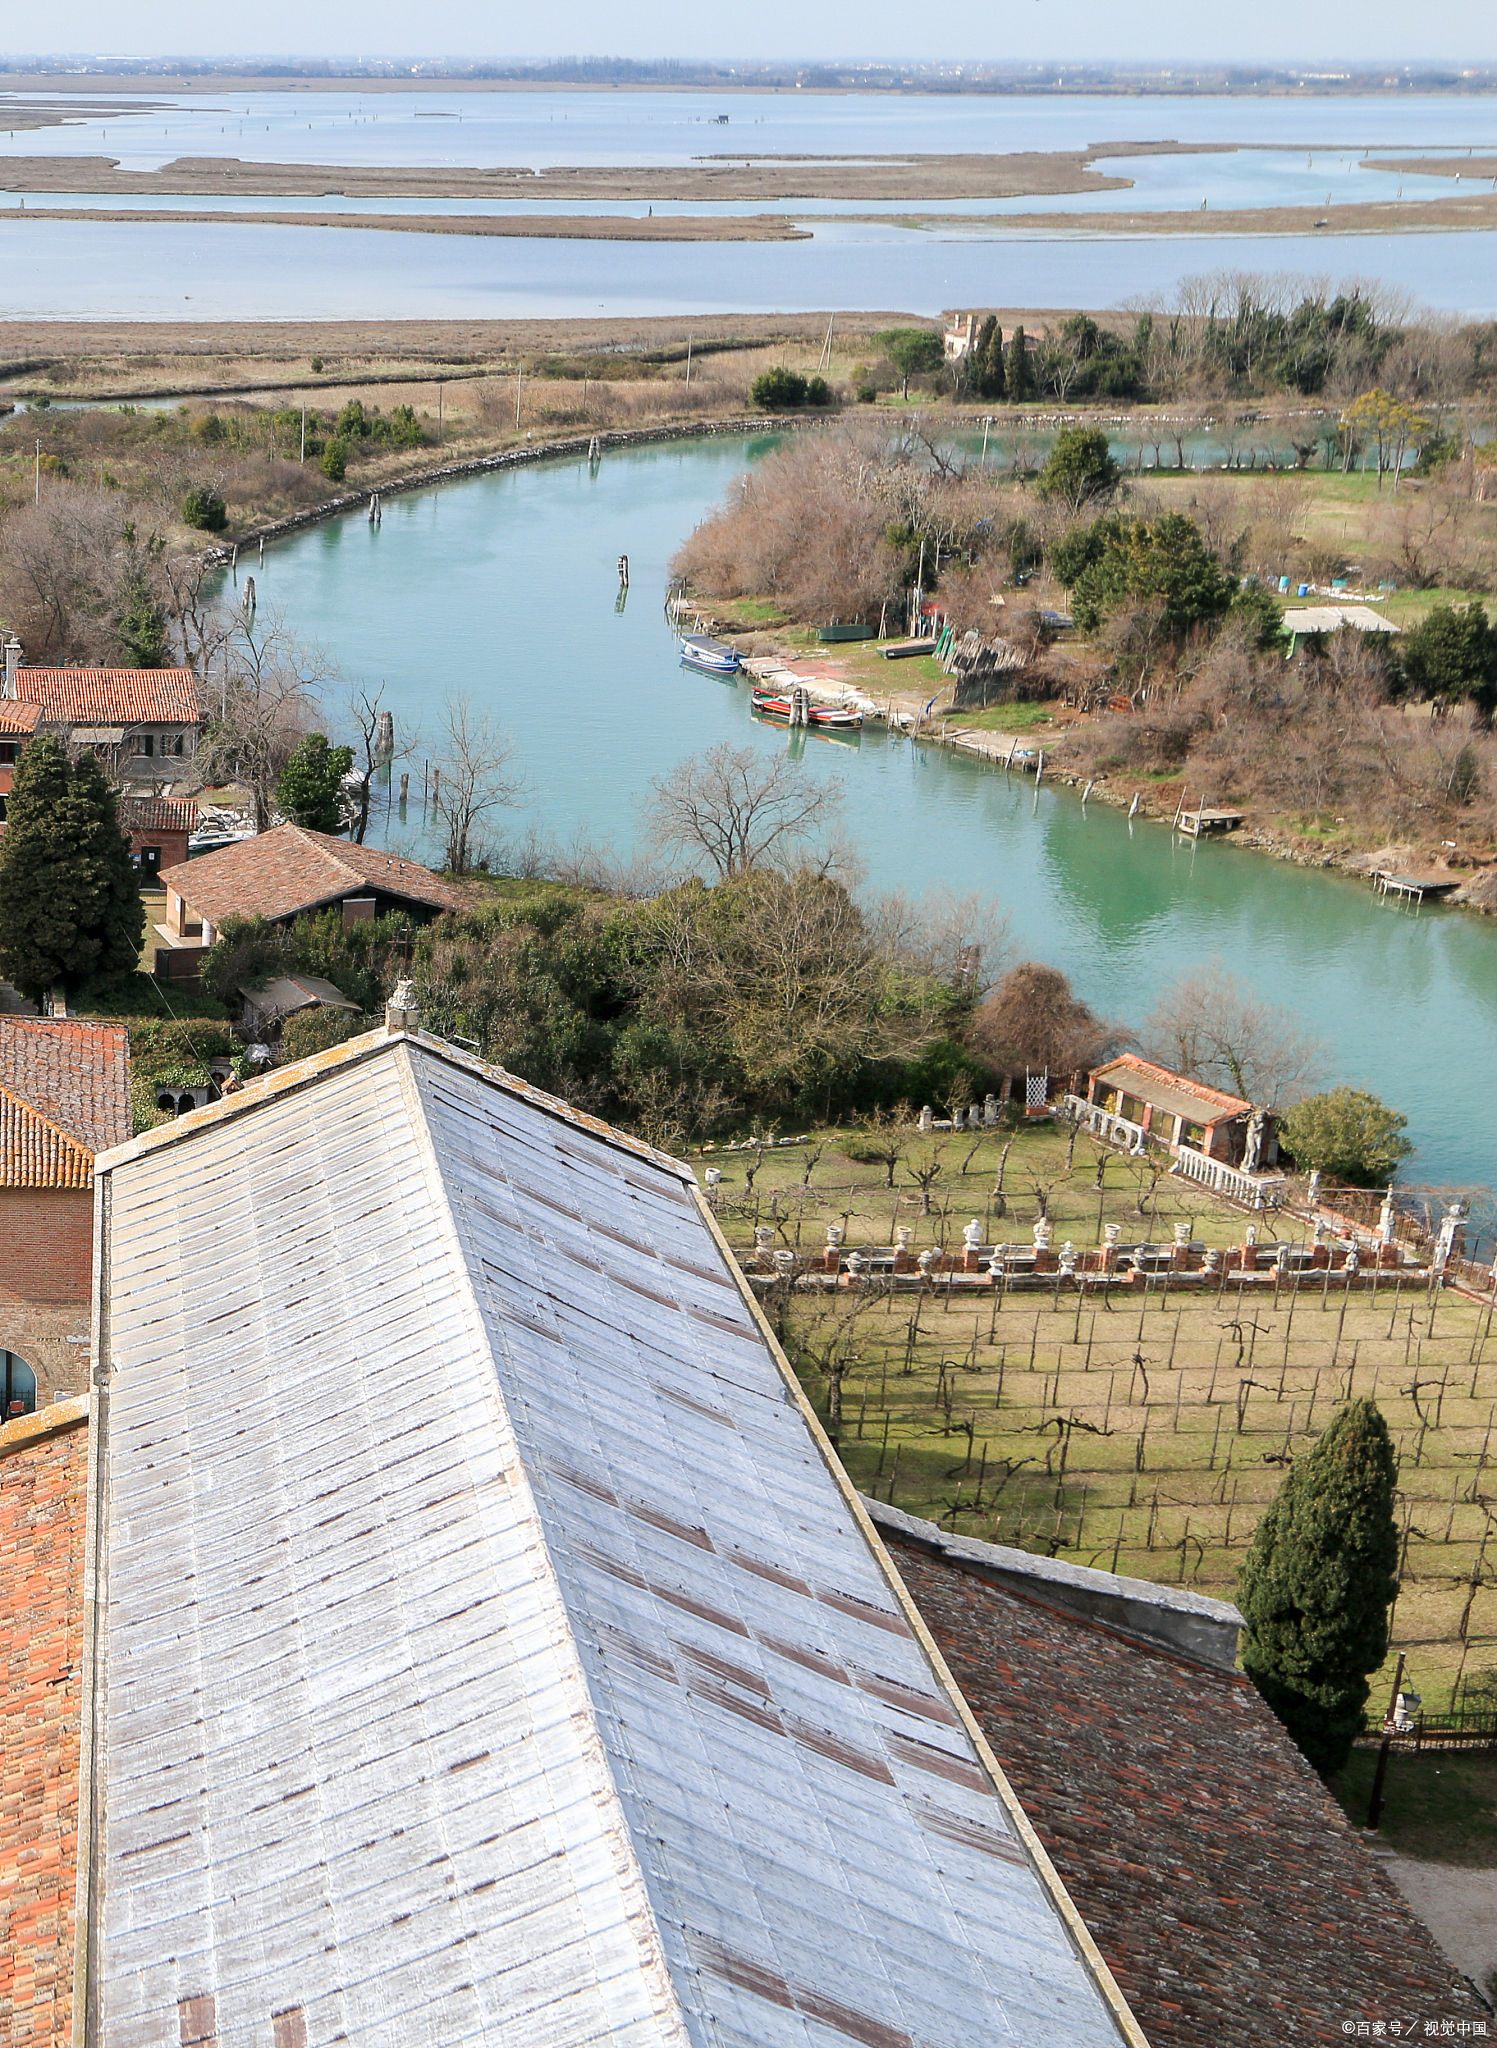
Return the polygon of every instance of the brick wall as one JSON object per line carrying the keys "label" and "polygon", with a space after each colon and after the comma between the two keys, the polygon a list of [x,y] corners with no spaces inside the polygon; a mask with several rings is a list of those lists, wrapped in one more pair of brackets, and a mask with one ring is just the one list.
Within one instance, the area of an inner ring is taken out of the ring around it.
{"label": "brick wall", "polygon": [[89,1304],[91,1288],[93,1198],[92,1191],[49,1188],[0,1188],[0,1303],[38,1306]]}
{"label": "brick wall", "polygon": [[78,1401],[0,1428],[0,2040],[9,2048],[66,2048],[70,2040],[78,1800],[82,1585],[88,1439],[85,1404]]}
{"label": "brick wall", "polygon": [[999,1589],[885,1532],[892,1557],[1153,2048],[1270,2048],[1344,2040],[1348,2022],[1441,2020],[1493,2023],[1398,1895],[1250,1684],[1238,1674],[1214,1671]]}

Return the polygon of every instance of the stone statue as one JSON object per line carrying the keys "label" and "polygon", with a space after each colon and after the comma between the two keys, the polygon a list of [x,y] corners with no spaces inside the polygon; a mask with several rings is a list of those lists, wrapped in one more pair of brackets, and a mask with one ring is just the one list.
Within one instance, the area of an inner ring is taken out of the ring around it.
{"label": "stone statue", "polygon": [[990,1092],[985,1098],[983,1108],[983,1123],[987,1126],[995,1126],[999,1120],[999,1107],[997,1097]]}
{"label": "stone statue", "polygon": [[1053,1237],[1053,1224],[1048,1218],[1043,1216],[1037,1219],[1033,1227],[1033,1238],[1034,1246],[1037,1251],[1046,1251],[1050,1249]]}
{"label": "stone statue", "polygon": [[1395,1240],[1395,1219],[1396,1215],[1391,1188],[1390,1187],[1381,1205],[1379,1215],[1379,1241],[1385,1245],[1391,1245]]}
{"label": "stone statue", "polygon": [[1076,1245],[1068,1239],[1062,1246],[1059,1256],[1060,1271],[1066,1275],[1074,1275],[1079,1256]]}
{"label": "stone statue", "polygon": [[919,1254],[917,1263],[921,1272],[924,1276],[929,1277],[940,1254],[937,1248],[928,1246]]}
{"label": "stone statue", "polygon": [[923,1132],[928,1132],[933,1129],[934,1122],[933,1111],[929,1105],[924,1105],[919,1113],[918,1128]]}
{"label": "stone statue", "polygon": [[964,1228],[962,1232],[963,1243],[968,1252],[977,1252],[983,1241],[983,1227],[980,1221],[974,1218]]}
{"label": "stone statue", "polygon": [[1255,1174],[1260,1170],[1266,1127],[1266,1116],[1263,1110],[1254,1107],[1247,1121],[1242,1168],[1245,1173]]}

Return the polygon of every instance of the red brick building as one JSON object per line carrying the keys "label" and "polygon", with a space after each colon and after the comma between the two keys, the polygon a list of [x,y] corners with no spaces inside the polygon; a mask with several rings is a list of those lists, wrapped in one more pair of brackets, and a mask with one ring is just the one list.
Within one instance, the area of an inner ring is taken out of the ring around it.
{"label": "red brick building", "polygon": [[71,2022],[80,1744],[83,1567],[88,1448],[86,1395],[0,1427],[0,2038],[11,2048],[65,2048],[72,2038]]}
{"label": "red brick building", "polygon": [[80,1391],[86,1385],[86,1349],[93,1255],[93,1160],[96,1155],[131,1135],[127,1032],[121,1025],[0,1015],[0,1420],[28,1413],[58,1395]]}
{"label": "red brick building", "polygon": [[135,796],[123,796],[117,801],[119,824],[130,840],[132,855],[143,885],[154,885],[162,871],[188,861],[189,840],[197,824],[196,800]]}

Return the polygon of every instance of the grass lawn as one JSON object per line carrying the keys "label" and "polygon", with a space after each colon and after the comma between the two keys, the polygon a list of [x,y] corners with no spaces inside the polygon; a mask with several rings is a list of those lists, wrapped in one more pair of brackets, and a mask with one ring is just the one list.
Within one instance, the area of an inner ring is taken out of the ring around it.
{"label": "grass lawn", "polygon": [[[1413,1754],[1394,1751],[1389,1756],[1379,1834],[1388,1848],[1420,1860],[1472,1867],[1497,1868],[1497,1754],[1448,1752]],[[1377,1749],[1358,1748],[1331,1788],[1343,1809],[1358,1828],[1365,1824],[1377,1758]]]}
{"label": "grass lawn", "polygon": [[971,713],[952,712],[952,722],[971,729],[1023,733],[1036,729],[1050,728],[1054,723],[1053,706],[1045,703],[1020,700]]}

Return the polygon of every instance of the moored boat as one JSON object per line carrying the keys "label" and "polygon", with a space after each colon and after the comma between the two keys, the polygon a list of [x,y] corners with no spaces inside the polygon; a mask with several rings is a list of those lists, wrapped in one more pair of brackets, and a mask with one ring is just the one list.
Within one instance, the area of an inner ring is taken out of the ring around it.
{"label": "moored boat", "polygon": [[712,674],[735,674],[742,666],[740,657],[735,649],[707,635],[682,635],[679,642],[681,660],[684,665]]}
{"label": "moored boat", "polygon": [[[803,723],[813,728],[842,730],[861,728],[864,715],[859,711],[842,706],[814,704],[802,694]],[[755,689],[752,698],[752,709],[764,715],[794,720],[796,711],[795,694],[771,688]]]}

